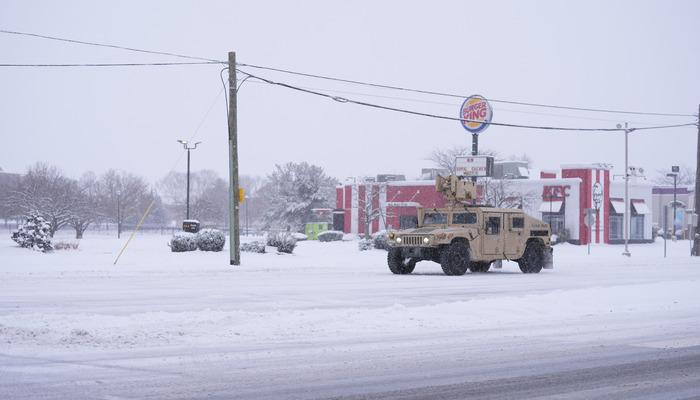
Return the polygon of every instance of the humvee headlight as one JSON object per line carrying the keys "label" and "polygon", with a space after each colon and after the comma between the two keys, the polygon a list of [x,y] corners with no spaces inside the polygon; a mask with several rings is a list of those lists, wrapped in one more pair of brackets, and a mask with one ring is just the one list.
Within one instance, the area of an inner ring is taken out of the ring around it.
{"label": "humvee headlight", "polygon": [[396,237],[395,241],[397,242],[395,243],[400,243],[402,242],[402,238],[400,237]]}
{"label": "humvee headlight", "polygon": [[428,244],[430,243],[430,238],[428,237],[424,237],[423,239],[423,243],[427,245]]}

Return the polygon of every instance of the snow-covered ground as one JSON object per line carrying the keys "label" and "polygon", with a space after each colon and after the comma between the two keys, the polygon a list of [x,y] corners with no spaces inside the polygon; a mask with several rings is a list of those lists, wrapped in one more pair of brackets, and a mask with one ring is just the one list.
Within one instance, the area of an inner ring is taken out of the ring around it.
{"label": "snow-covered ground", "polygon": [[532,275],[521,274],[515,263],[504,263],[504,269],[458,277],[444,276],[436,263],[420,262],[413,275],[397,276],[388,272],[384,250],[358,251],[356,242],[300,242],[293,255],[242,253],[242,266],[228,266],[228,253],[171,253],[166,245],[168,236],[138,235],[116,266],[112,264],[124,240],[89,234],[76,249],[46,254],[20,249],[5,234],[0,240],[0,398],[170,398],[214,397],[305,398],[373,393],[463,382],[468,371],[471,381],[505,378],[527,364],[532,372],[573,369],[572,358],[580,365],[598,365],[602,356],[646,352],[700,347],[700,260],[689,256],[688,241],[668,242],[668,258],[663,258],[663,242],[630,246],[632,257],[623,257],[621,246],[593,246],[589,256],[584,246],[560,245],[555,247],[555,269]]}

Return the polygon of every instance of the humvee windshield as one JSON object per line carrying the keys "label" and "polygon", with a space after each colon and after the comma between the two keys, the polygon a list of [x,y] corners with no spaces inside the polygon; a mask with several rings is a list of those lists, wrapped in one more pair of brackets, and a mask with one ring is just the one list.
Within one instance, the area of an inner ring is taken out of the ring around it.
{"label": "humvee windshield", "polygon": [[443,225],[447,224],[447,214],[445,213],[425,213],[424,216],[423,221],[423,225]]}

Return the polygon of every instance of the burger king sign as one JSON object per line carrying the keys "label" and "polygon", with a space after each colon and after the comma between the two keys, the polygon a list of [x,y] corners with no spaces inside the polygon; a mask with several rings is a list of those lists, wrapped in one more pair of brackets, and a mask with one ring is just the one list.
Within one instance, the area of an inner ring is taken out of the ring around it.
{"label": "burger king sign", "polygon": [[461,107],[460,117],[462,125],[467,131],[477,134],[486,129],[489,125],[492,119],[493,112],[491,107],[487,100],[483,97],[478,95],[474,95],[467,98],[463,103]]}

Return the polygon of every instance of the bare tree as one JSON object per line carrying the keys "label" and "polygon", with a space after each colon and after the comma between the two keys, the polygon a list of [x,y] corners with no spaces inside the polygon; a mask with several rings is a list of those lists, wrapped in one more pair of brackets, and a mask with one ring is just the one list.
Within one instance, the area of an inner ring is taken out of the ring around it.
{"label": "bare tree", "polygon": [[67,223],[74,228],[76,233],[76,239],[81,239],[84,233],[90,225],[98,221],[102,216],[100,208],[100,184],[96,175],[92,172],[86,172],[78,181],[73,194],[74,198],[73,201],[72,214]]}
{"label": "bare tree", "polygon": [[533,204],[537,197],[537,193],[533,191],[522,192],[516,189],[511,180],[505,179],[497,179],[485,178],[480,182],[483,186],[483,199],[485,203],[498,208],[528,208]]}
{"label": "bare tree", "polygon": [[21,179],[18,189],[10,194],[10,200],[11,206],[22,214],[26,215],[32,212],[38,213],[51,225],[50,236],[67,224],[73,216],[75,193],[77,189],[77,183],[63,175],[59,169],[44,163],[37,163],[28,168],[26,175]]}
{"label": "bare tree", "polygon": [[[226,224],[228,212],[228,183],[221,178],[216,172],[209,170],[201,170],[190,174],[190,216],[204,222],[219,224]],[[169,206],[174,214],[178,217],[185,216],[187,177],[185,173],[171,172],[157,183],[158,192]]]}
{"label": "bare tree", "polygon": [[[694,185],[696,177],[695,169],[687,165],[681,165],[678,172],[676,180],[677,185]],[[662,185],[673,185],[674,180],[673,177],[667,176],[667,174],[672,172],[669,170],[656,169],[656,175],[653,179],[654,183]]]}
{"label": "bare tree", "polygon": [[[432,161],[436,167],[447,170],[453,176],[456,172],[456,165],[455,161],[457,157],[468,156],[472,154],[471,147],[463,146],[454,146],[454,147],[443,149],[436,149],[429,155],[428,160]],[[498,156],[498,152],[488,149],[479,150],[479,155],[486,155],[496,157]]]}
{"label": "bare tree", "polygon": [[386,216],[381,207],[380,202],[381,194],[386,192],[386,185],[378,184],[367,184],[365,187],[365,194],[362,198],[358,198],[358,208],[363,209],[363,214],[364,232],[365,238],[370,238],[371,224],[378,219],[382,219],[386,224]]}
{"label": "bare tree", "polygon": [[112,169],[107,171],[100,179],[100,211],[108,221],[116,222],[119,230],[125,222],[135,224],[154,198],[154,195],[148,185],[143,178],[123,171],[117,171]]}

